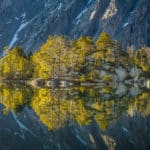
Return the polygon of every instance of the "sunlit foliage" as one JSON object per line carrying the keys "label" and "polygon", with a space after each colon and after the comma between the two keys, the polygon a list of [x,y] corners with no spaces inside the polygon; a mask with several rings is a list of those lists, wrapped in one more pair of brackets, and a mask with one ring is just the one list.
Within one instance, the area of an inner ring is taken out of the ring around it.
{"label": "sunlit foliage", "polygon": [[26,79],[31,77],[32,76],[33,68],[31,63],[29,59],[24,55],[23,51],[20,47],[17,47],[13,48],[14,49],[8,51],[5,56],[0,59],[0,78],[5,79]]}
{"label": "sunlit foliage", "polygon": [[140,49],[136,52],[135,57],[135,62],[138,66],[142,68],[142,70],[146,72],[146,71],[149,72],[150,68],[150,48],[146,47],[144,47]]}
{"label": "sunlit foliage", "polygon": [[55,37],[50,36],[45,44],[41,47],[39,51],[38,51],[33,55],[32,60],[34,64],[35,69],[34,76],[46,79],[53,78],[59,78],[65,75],[66,72],[69,64],[70,64],[68,54],[70,54],[69,51],[68,41],[65,37],[61,36],[53,36]]}
{"label": "sunlit foliage", "polygon": [[150,61],[150,48],[144,47],[134,52],[134,47],[129,47],[128,50],[124,50],[121,46],[116,40],[112,40],[110,36],[106,32],[102,32],[95,43],[91,37],[80,37],[76,39],[69,40],[66,36],[50,36],[44,44],[33,54],[29,56],[25,56],[21,47],[16,47],[11,50],[8,49],[8,47],[4,48],[4,56],[0,60],[0,79],[28,79],[32,77],[35,78],[42,78],[48,80],[48,79],[65,80],[75,80],[83,82],[84,81],[93,81],[97,79],[103,80],[100,75],[99,71],[106,66],[106,62],[110,67],[110,71],[114,71],[115,67],[122,66],[127,70],[128,70],[132,67],[140,68],[147,77],[150,73],[149,71]]}

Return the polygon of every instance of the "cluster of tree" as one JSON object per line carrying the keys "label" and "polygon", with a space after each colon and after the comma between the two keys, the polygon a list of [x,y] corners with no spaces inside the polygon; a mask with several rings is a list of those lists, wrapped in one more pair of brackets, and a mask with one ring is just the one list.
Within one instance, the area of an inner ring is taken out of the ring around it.
{"label": "cluster of tree", "polygon": [[6,51],[6,55],[0,59],[0,78],[3,79],[27,79],[31,77],[32,77],[33,67],[33,66],[29,58],[26,56],[25,55],[22,49],[23,48],[17,47],[16,47],[9,51]]}
{"label": "cluster of tree", "polygon": [[141,68],[144,74],[144,75],[148,77],[150,74],[150,48],[146,47],[144,47],[138,50],[134,53],[134,63]]}
{"label": "cluster of tree", "polygon": [[[97,89],[90,88],[78,87],[66,90],[60,89],[36,89],[32,90],[30,87],[10,86],[4,84],[0,88],[0,103],[4,105],[4,113],[8,113],[9,111],[13,111],[17,113],[22,111],[22,110],[27,104],[29,108],[32,108],[39,117],[39,118],[43,124],[48,127],[49,130],[56,130],[63,127],[70,122],[75,122],[81,126],[86,125],[90,125],[95,120],[99,126],[102,130],[106,130],[112,123],[116,121],[127,111],[132,116],[133,111],[138,112],[144,117],[150,114],[150,100],[149,102],[150,95],[148,91],[144,91],[136,96],[132,96],[128,94],[124,95],[119,98],[112,94],[114,92],[109,92],[109,95],[107,90]],[[107,99],[105,98],[107,94]]]}
{"label": "cluster of tree", "polygon": [[50,36],[45,44],[41,47],[39,51],[35,52],[33,56],[32,57],[32,61],[35,67],[34,70],[34,77],[38,77],[46,79],[52,78],[59,79],[67,79],[72,77],[79,73],[80,73],[80,69],[82,68],[85,63],[86,59],[86,56],[91,53],[90,52],[94,50],[94,45],[92,39],[89,37],[82,37],[77,40],[78,41],[72,40],[70,43],[67,38],[63,36],[53,36],[55,37]]}
{"label": "cluster of tree", "polygon": [[74,79],[74,77],[79,80],[93,80],[99,76],[97,70],[100,70],[101,68],[106,62],[110,64],[115,67],[120,64],[125,67],[136,66],[140,68],[144,72],[149,73],[150,67],[150,48],[144,47],[136,51],[135,51],[130,47],[127,51],[122,49],[120,45],[117,41],[113,41],[107,33],[102,32],[96,42],[93,42],[93,39],[90,37],[81,37],[78,39],[69,41],[66,37],[62,36],[49,36],[48,40],[41,46],[39,50],[32,55],[27,57],[23,52],[22,48],[16,47],[11,50],[7,51],[5,55],[0,59],[0,78],[5,79],[27,79],[33,77],[33,78],[54,79]]}

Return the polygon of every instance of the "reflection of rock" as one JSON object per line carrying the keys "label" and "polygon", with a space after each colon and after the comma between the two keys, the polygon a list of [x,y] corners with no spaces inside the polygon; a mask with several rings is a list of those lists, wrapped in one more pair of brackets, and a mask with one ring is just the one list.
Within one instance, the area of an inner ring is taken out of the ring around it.
{"label": "reflection of rock", "polygon": [[46,82],[46,86],[49,87],[54,87],[60,85],[59,80],[50,80]]}
{"label": "reflection of rock", "polygon": [[100,74],[102,78],[107,75],[107,72],[103,70],[102,69]]}
{"label": "reflection of rock", "polygon": [[119,82],[120,81],[124,81],[125,80],[127,76],[127,72],[124,68],[120,67],[118,68],[116,68],[115,71],[118,77]]}
{"label": "reflection of rock", "polygon": [[150,80],[149,78],[146,82],[146,86],[149,90],[150,88]]}
{"label": "reflection of rock", "polygon": [[128,115],[131,117],[134,117],[136,113],[136,108],[134,106],[130,106],[132,107],[129,107],[128,111]]}
{"label": "reflection of rock", "polygon": [[28,81],[28,83],[34,87],[40,87],[45,85],[45,81],[43,79],[37,78],[39,79],[35,79],[31,81]]}
{"label": "reflection of rock", "polygon": [[117,83],[118,81],[118,76],[117,78],[116,74],[111,74],[110,77],[111,75],[112,82]]}
{"label": "reflection of rock", "polygon": [[116,146],[116,142],[115,141],[112,137],[106,135],[102,135],[102,139],[103,139],[108,149],[109,150],[114,150]]}
{"label": "reflection of rock", "polygon": [[116,95],[121,96],[125,95],[126,91],[127,93],[127,88],[124,84],[120,83],[117,88],[115,92]]}
{"label": "reflection of rock", "polygon": [[136,115],[135,115],[132,117],[127,116],[125,115],[121,117],[118,121],[107,130],[107,135],[108,135],[114,139],[116,143],[116,145],[115,149],[118,150],[148,150],[150,146],[150,137],[149,139],[150,131],[149,125],[150,123],[150,118],[148,115],[146,118],[142,118],[136,111]]}
{"label": "reflection of rock", "polygon": [[[106,146],[108,150],[119,149],[132,149],[130,148],[137,149],[140,144],[141,140],[143,145],[138,149],[141,149],[149,143],[149,118],[143,119],[150,114],[150,110],[149,95],[148,91],[143,92],[143,94],[136,96],[136,99],[128,94],[127,91],[125,95],[121,96],[126,90],[128,91],[127,87],[120,83],[117,88],[116,93],[112,91],[106,94],[110,96],[109,99],[105,99],[101,93],[104,88],[109,91],[109,87],[100,86],[99,88],[93,87],[82,87],[56,89],[55,88],[51,89],[46,88],[34,90],[34,97],[25,103],[30,103],[30,107],[35,110],[34,112],[25,107],[21,113],[15,117],[8,113],[9,119],[5,120],[0,111],[1,120],[0,118],[0,138],[6,135],[5,129],[13,127],[14,135],[13,132],[7,135],[12,138],[7,138],[14,143],[20,139],[16,139],[20,132],[20,138],[25,137],[23,140],[27,142],[27,146],[41,146],[46,142],[51,148],[53,144],[55,145],[54,149],[58,149],[57,145],[59,144],[59,148],[64,149],[106,149]],[[136,87],[134,87],[129,90],[136,93],[140,90]],[[10,98],[15,91],[11,91],[7,100],[9,102],[6,104],[10,104]],[[40,139],[41,143],[29,132],[27,131],[31,131]],[[53,128],[53,132],[48,131],[43,124],[44,124],[48,127]],[[0,93],[3,98],[3,93],[8,93],[5,89],[5,92]],[[73,148],[70,141],[73,141],[74,145]],[[17,142],[18,145],[22,144],[22,142]],[[140,117],[139,113],[142,114],[143,118]],[[18,99],[15,104],[18,106]],[[25,97],[25,100],[30,98],[29,97]],[[16,89],[17,93],[19,88]],[[27,90],[31,92],[31,89]],[[18,97],[18,94],[14,94]],[[13,98],[11,102],[14,102]],[[114,95],[117,93],[119,95]],[[22,131],[20,129],[23,127]],[[33,140],[31,143],[31,139]],[[40,150],[44,148],[42,147]]]}
{"label": "reflection of rock", "polygon": [[140,94],[141,92],[141,90],[137,87],[133,87],[129,89],[131,90],[129,91],[131,96],[136,96]]}
{"label": "reflection of rock", "polygon": [[107,70],[109,70],[111,68],[107,63],[105,66],[104,64],[104,69]]}

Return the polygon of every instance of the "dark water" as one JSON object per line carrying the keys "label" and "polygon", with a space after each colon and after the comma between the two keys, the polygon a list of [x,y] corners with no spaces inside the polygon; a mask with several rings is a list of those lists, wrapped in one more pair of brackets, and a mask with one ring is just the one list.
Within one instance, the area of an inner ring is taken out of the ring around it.
{"label": "dark water", "polygon": [[112,87],[108,86],[102,87],[76,87],[60,89],[49,89],[45,88],[35,89],[25,85],[24,86],[18,85],[11,85],[1,84],[0,87],[0,150],[58,150],[94,150],[92,149],[101,150],[109,149],[111,150],[115,149],[122,150],[138,150],[150,149],[150,90],[137,87],[128,87],[122,84]]}

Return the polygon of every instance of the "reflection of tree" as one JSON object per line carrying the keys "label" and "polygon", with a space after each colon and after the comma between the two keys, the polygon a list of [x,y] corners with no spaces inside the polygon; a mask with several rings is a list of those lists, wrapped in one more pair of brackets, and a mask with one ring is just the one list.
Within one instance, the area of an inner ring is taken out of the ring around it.
{"label": "reflection of tree", "polygon": [[128,105],[130,102],[131,101],[127,98],[123,98],[119,100],[115,100],[111,99],[102,101],[95,103],[94,103],[92,107],[97,111],[95,118],[97,122],[101,129],[105,130],[106,129],[114,122],[127,110],[128,106]]}
{"label": "reflection of tree", "polygon": [[37,91],[36,91],[32,101],[31,106],[37,114],[42,122],[50,129],[60,128],[60,127],[64,125],[65,121],[65,119],[64,117],[66,116],[65,112],[63,112],[59,113],[61,108],[60,108],[58,100],[54,98],[53,93],[49,92],[51,91],[47,89],[41,89]]}
{"label": "reflection of tree", "polygon": [[34,97],[33,96],[32,104],[31,104],[34,110],[40,118],[40,119],[50,130],[54,130],[64,126],[68,120],[76,120],[78,124],[82,125],[84,124],[88,124],[90,121],[91,113],[90,111],[85,109],[83,101],[79,100],[68,100],[63,97],[58,98],[58,92],[62,93],[64,91],[57,90],[59,91],[54,91],[47,89],[41,89],[37,91],[36,92],[36,93]]}
{"label": "reflection of tree", "polygon": [[119,119],[121,115],[127,112],[130,108],[134,106],[134,110],[140,112],[142,116],[146,116],[150,114],[150,104],[149,100],[150,96],[146,90],[141,94],[134,97],[130,96],[128,93],[117,100],[118,95],[113,94],[116,92],[104,93],[103,92],[104,87],[98,88],[91,88],[77,87],[70,89],[38,89],[34,90],[34,95],[32,98],[32,90],[28,87],[22,88],[18,86],[13,87],[5,85],[2,85],[0,89],[0,102],[4,105],[6,113],[11,110],[15,112],[21,111],[24,106],[29,103],[29,100],[32,99],[30,103],[31,108],[35,111],[42,123],[46,125],[49,130],[56,130],[65,126],[69,122],[75,122],[81,126],[86,125],[90,125],[93,120],[95,120],[101,129],[104,130],[108,128],[111,124]]}
{"label": "reflection of tree", "polygon": [[144,117],[150,115],[150,94],[147,92],[143,92],[139,97],[135,99],[134,104],[137,111]]}
{"label": "reflection of tree", "polygon": [[2,85],[0,85],[0,103],[4,105],[5,109],[4,107],[4,113],[6,113],[6,114],[11,110],[15,111],[13,112],[19,112],[23,110],[21,109],[23,109],[25,105],[29,103],[33,95],[33,93],[31,88],[26,86],[24,87],[23,87],[19,85],[12,85],[14,86],[4,84]]}
{"label": "reflection of tree", "polygon": [[132,103],[132,99],[129,99],[129,97],[123,97],[119,100],[113,100],[112,96],[107,100],[103,100],[101,89],[97,89],[80,87],[81,88],[77,88],[71,89],[67,92],[64,90],[57,90],[41,89],[37,90],[35,96],[33,97],[32,104],[31,108],[32,107],[40,118],[41,121],[51,130],[59,129],[61,127],[65,126],[67,120],[75,121],[76,122],[80,125],[89,125],[92,121],[94,118],[102,130],[103,128],[104,130],[108,128],[112,122],[116,121],[127,109],[128,111],[128,106]]}

